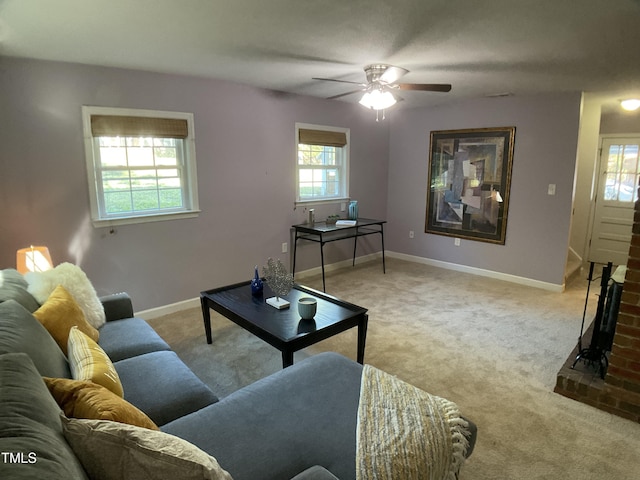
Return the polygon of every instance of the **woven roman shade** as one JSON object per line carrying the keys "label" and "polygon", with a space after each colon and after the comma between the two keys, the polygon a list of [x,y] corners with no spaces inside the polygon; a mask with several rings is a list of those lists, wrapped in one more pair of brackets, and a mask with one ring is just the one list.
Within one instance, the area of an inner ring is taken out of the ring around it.
{"label": "woven roman shade", "polygon": [[299,143],[309,145],[319,145],[339,147],[344,147],[347,143],[346,133],[344,132],[329,131],[323,130],[303,129],[299,129]]}
{"label": "woven roman shade", "polygon": [[91,129],[93,137],[104,136],[145,136],[163,138],[187,138],[188,134],[188,127],[187,120],[183,119],[125,116],[99,115],[91,115]]}

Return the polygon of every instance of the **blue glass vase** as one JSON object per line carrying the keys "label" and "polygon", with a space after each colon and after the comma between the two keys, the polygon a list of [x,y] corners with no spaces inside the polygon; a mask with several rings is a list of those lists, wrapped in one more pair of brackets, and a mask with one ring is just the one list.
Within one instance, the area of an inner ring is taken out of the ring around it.
{"label": "blue glass vase", "polygon": [[255,268],[254,277],[252,280],[250,285],[252,294],[257,296],[263,294],[263,282],[260,277],[258,271],[258,267],[256,266]]}
{"label": "blue glass vase", "polygon": [[353,220],[357,220],[358,218],[358,202],[354,200],[355,201],[350,201],[348,208],[348,211],[349,219]]}

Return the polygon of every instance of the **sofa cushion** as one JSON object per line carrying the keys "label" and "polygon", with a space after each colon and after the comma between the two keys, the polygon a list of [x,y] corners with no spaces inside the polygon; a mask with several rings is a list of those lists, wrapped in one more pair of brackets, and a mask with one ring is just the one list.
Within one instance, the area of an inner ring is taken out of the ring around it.
{"label": "sofa cushion", "polygon": [[75,326],[93,340],[98,342],[99,334],[97,330],[87,322],[84,314],[74,299],[62,285],[58,285],[41,307],[33,313],[34,317],[43,324],[59,346],[65,355],[67,354],[67,345],[69,334],[71,327]]}
{"label": "sofa cushion", "polygon": [[58,285],[63,285],[76,301],[83,311],[88,322],[97,329],[105,322],[105,313],[101,302],[93,286],[87,276],[78,266],[65,262],[50,270],[42,272],[30,272],[25,274],[25,278],[29,285],[28,290],[36,299],[42,305]]}
{"label": "sofa cushion", "polygon": [[138,426],[154,430],[159,429],[142,411],[104,387],[93,382],[68,379],[44,377],[44,381],[52,395],[67,417],[90,419],[109,420]]}
{"label": "sofa cushion", "polygon": [[217,397],[213,393],[172,351],[162,351],[149,353],[114,363],[124,388],[124,398],[147,414],[157,425],[161,425],[218,401]]}
{"label": "sofa cushion", "polygon": [[74,326],[70,329],[68,344],[68,355],[70,367],[73,379],[78,380],[88,380],[103,386],[122,398],[123,396],[123,388],[117,372],[113,364],[107,355],[98,344]]}
{"label": "sofa cushion", "polygon": [[22,352],[27,353],[42,376],[71,378],[71,374],[67,360],[62,351],[41,323],[36,320],[21,304],[14,300],[8,300],[0,304],[0,354]]}
{"label": "sofa cushion", "polygon": [[83,479],[87,478],[81,465],[63,436],[60,418],[60,410],[47,389],[38,371],[28,355],[21,353],[0,355],[0,451],[14,456],[13,461],[4,459],[0,462],[0,478],[16,480],[25,479]]}
{"label": "sofa cushion", "polygon": [[182,439],[160,432],[108,421],[68,419],[63,419],[64,434],[82,463],[85,469],[93,480],[171,480],[175,479],[188,480],[231,480],[231,476],[221,468],[216,459]]}
{"label": "sofa cushion", "polygon": [[[243,388],[224,398],[219,402],[161,427],[162,431],[184,438],[215,457],[237,480],[272,479],[289,479],[315,465],[321,465],[337,477],[343,479],[355,479],[356,425],[362,366],[336,353],[322,353],[311,357]],[[212,428],[200,428],[207,424]],[[233,439],[243,439],[239,443]],[[286,448],[282,447],[286,438]],[[249,462],[247,455],[251,451]]]}
{"label": "sofa cushion", "polygon": [[40,306],[34,297],[28,291],[28,284],[22,275],[16,269],[5,269],[0,271],[0,303],[10,300],[14,300],[18,302],[30,312],[34,312]]}
{"label": "sofa cushion", "polygon": [[156,351],[167,351],[171,350],[169,346],[153,329],[147,322],[139,318],[128,318],[126,319],[116,320],[105,323],[99,330],[100,335],[99,344],[114,362],[139,355]]}

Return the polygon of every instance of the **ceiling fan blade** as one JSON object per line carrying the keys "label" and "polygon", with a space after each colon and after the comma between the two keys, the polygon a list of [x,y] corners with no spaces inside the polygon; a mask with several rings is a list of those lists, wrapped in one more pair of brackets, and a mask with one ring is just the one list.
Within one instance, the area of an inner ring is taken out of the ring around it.
{"label": "ceiling fan blade", "polygon": [[363,89],[357,89],[359,90],[355,90],[344,93],[329,97],[326,98],[328,99],[335,99],[339,98],[356,93],[358,93],[364,91]]}
{"label": "ceiling fan blade", "polygon": [[366,88],[366,84],[358,82],[349,81],[336,79],[312,77],[313,80],[328,81],[342,83],[347,83],[352,84],[359,85]]}
{"label": "ceiling fan blade", "polygon": [[380,76],[379,80],[384,83],[388,84],[395,83],[398,79],[407,74],[409,70],[400,67],[392,66],[388,66],[385,70]]}
{"label": "ceiling fan blade", "polygon": [[449,92],[452,87],[450,84],[416,84],[402,83],[397,85],[400,90],[430,91],[439,92]]}

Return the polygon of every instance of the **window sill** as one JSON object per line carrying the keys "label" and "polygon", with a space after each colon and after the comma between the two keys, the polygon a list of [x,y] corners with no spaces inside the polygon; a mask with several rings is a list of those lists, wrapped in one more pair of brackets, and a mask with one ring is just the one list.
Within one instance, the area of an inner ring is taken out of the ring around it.
{"label": "window sill", "polygon": [[93,219],[92,223],[95,228],[133,224],[149,223],[154,222],[194,218],[198,217],[200,210],[194,210],[186,212],[179,212],[141,216],[134,216],[105,219]]}

